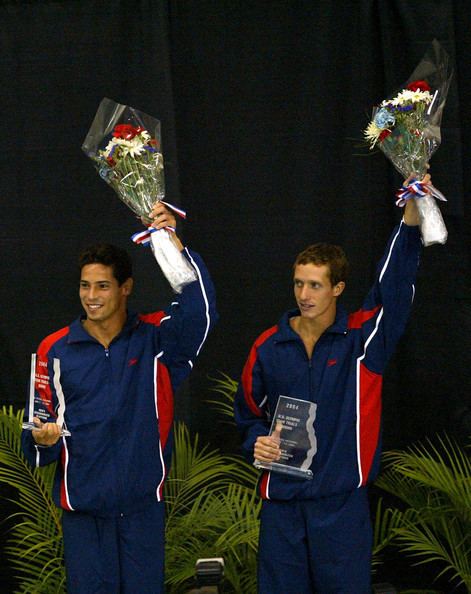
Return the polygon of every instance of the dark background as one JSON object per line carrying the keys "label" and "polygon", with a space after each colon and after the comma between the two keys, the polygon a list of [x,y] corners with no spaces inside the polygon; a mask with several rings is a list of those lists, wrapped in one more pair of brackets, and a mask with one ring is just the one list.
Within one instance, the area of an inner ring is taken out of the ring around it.
{"label": "dark background", "polygon": [[221,320],[209,340],[189,381],[180,392],[177,414],[214,445],[236,450],[238,438],[217,417],[205,400],[212,398],[210,377],[222,371],[237,379],[253,339],[292,306],[291,265],[296,254],[310,242],[325,241],[343,244],[351,262],[352,274],[342,301],[350,309],[358,308],[372,281],[376,263],[401,212],[394,206],[394,193],[402,180],[382,154],[371,155],[358,145],[374,104],[395,91],[409,76],[435,37],[448,53],[455,70],[442,123],[442,145],[430,163],[434,183],[449,199],[440,205],[450,234],[447,244],[424,249],[413,316],[386,375],[384,390],[384,447],[403,447],[419,439],[445,430],[464,442],[471,432],[469,385],[471,362],[469,334],[471,328],[470,243],[470,135],[471,71],[470,2],[445,0],[271,1],[270,0],[69,1],[3,2],[0,7],[0,74],[1,86],[0,215],[1,234],[0,403],[23,406],[30,354],[45,335],[67,324],[80,313],[76,264],[78,250],[97,239],[127,247],[135,263],[136,290],[129,306],[144,312],[164,307],[172,295],[148,250],[131,245],[128,237],[142,226],[97,175],[80,148],[102,97],[106,96],[161,119],[168,199],[188,210],[188,220],[178,229],[185,242],[204,256],[216,284]]}

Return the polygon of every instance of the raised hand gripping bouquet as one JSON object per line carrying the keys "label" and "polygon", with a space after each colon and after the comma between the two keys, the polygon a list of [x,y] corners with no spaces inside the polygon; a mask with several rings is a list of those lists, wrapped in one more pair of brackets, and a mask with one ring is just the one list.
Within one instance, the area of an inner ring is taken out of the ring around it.
{"label": "raised hand gripping bouquet", "polygon": [[[149,223],[148,215],[155,203],[159,200],[179,215],[185,217],[184,211],[165,201],[164,166],[160,140],[160,122],[151,116],[128,106],[117,103],[105,97],[101,102],[93,122],[82,146],[83,150],[92,160],[101,178],[113,188],[123,202],[138,216]],[[171,237],[173,230],[169,228],[157,230],[150,226],[146,231],[133,235],[133,240],[139,244],[150,244],[157,261],[167,279],[175,292],[180,293],[183,287],[197,278],[194,270],[175,245]]]}
{"label": "raised hand gripping bouquet", "polygon": [[452,74],[449,68],[449,56],[435,39],[431,46],[406,83],[392,96],[374,107],[371,121],[363,133],[371,149],[377,147],[388,157],[398,171],[406,178],[410,178],[410,182],[398,191],[396,205],[403,206],[408,199],[416,199],[419,214],[422,239],[425,247],[436,243],[444,244],[447,239],[447,230],[440,211],[435,199],[446,201],[442,193],[430,184],[420,184],[427,171],[431,157],[441,144],[440,125]]}

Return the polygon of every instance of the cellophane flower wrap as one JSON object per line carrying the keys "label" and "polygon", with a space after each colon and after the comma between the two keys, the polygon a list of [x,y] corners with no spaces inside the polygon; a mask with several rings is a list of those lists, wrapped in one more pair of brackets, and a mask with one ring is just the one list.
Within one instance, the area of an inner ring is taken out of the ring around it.
{"label": "cellophane flower wrap", "polygon": [[[148,216],[154,204],[158,201],[163,201],[165,197],[164,164],[160,141],[160,121],[129,106],[117,103],[105,97],[101,102],[90,129],[82,146],[83,150],[92,160],[101,178],[114,189],[121,200],[138,216],[150,223]],[[164,274],[175,292],[180,293],[183,287],[197,278],[194,270],[176,246],[171,237],[171,231],[163,229],[158,230],[152,229],[150,236],[150,243],[155,257]]]}
{"label": "cellophane flower wrap", "polygon": [[[398,171],[406,178],[413,177],[409,192],[404,186],[397,196],[415,197],[419,214],[421,234],[425,247],[437,243],[445,244],[447,237],[447,230],[435,198],[446,200],[442,193],[430,184],[422,186],[417,180],[422,180],[427,171],[431,157],[441,144],[440,125],[452,74],[449,68],[449,58],[437,40],[434,40],[430,48],[407,81],[398,92],[381,102],[379,106],[374,107],[371,121],[364,132],[365,137],[371,149],[377,147],[388,157]],[[398,204],[403,205],[404,200],[398,200]]]}

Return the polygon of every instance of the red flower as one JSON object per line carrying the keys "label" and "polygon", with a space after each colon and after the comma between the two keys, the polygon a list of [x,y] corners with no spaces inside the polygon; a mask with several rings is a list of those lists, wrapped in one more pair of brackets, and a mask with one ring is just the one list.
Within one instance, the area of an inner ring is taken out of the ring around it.
{"label": "red flower", "polygon": [[391,134],[391,131],[389,130],[383,130],[379,136],[378,138],[379,142],[381,142]]}
{"label": "red flower", "polygon": [[408,84],[406,88],[413,91],[418,91],[416,90],[423,91],[430,91],[431,89],[427,82],[424,80],[418,80],[412,82]]}
{"label": "red flower", "polygon": [[131,140],[139,133],[138,129],[131,125],[127,124],[120,124],[114,127],[113,136],[118,138],[122,138],[126,140]]}
{"label": "red flower", "polygon": [[114,167],[116,165],[116,161],[111,157],[107,157],[106,160],[108,164],[112,167]]}

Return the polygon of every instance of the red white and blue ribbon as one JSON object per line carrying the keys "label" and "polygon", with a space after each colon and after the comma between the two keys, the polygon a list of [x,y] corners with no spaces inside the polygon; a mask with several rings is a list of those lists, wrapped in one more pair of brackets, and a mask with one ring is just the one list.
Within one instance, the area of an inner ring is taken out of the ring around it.
{"label": "red white and blue ribbon", "polygon": [[[159,230],[151,226],[146,229],[142,231],[135,233],[131,236],[131,240],[138,245],[147,246],[150,244],[151,238],[151,234]],[[160,202],[166,205],[169,209],[173,211],[182,218],[186,220],[186,213],[184,210],[177,207],[165,201],[161,200]],[[163,228],[171,232],[175,232],[175,228],[171,226],[167,226]]]}
{"label": "red white and blue ribbon", "polygon": [[396,193],[397,200],[396,201],[396,205],[403,208],[409,199],[413,198],[420,198],[428,194],[442,201],[446,201],[446,199],[442,193],[431,184],[424,184],[414,179],[413,178],[407,186],[402,186]]}
{"label": "red white and blue ribbon", "polygon": [[131,236],[131,240],[138,245],[142,245],[145,246],[150,244],[151,238],[152,233],[158,231],[154,227],[150,227],[145,230],[135,233]]}
{"label": "red white and blue ribbon", "polygon": [[173,211],[182,218],[186,220],[186,211],[175,206],[165,201],[161,200],[160,201],[161,203],[165,205],[171,210]]}

